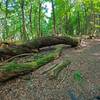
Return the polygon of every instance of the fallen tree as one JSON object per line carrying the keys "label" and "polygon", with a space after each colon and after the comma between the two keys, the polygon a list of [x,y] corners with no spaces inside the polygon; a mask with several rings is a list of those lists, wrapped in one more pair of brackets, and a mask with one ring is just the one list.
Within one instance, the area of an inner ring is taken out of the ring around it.
{"label": "fallen tree", "polygon": [[69,65],[72,63],[70,61],[65,59],[65,60],[58,64],[55,64],[52,68],[47,71],[46,72],[48,76],[49,79],[53,79],[57,78],[59,74],[64,68],[69,67]]}
{"label": "fallen tree", "polygon": [[30,72],[35,70],[48,63],[58,58],[59,58],[60,55],[62,50],[62,46],[58,47],[57,48],[54,52],[53,52],[49,54],[46,56],[45,55],[41,58],[31,62],[25,63],[18,63],[14,61],[11,62],[6,64],[5,65],[0,67],[0,82],[3,82],[12,78],[15,77],[22,75],[23,75]]}
{"label": "fallen tree", "polygon": [[40,49],[41,48],[48,46],[57,45],[57,44],[61,44],[72,45],[70,46],[75,47],[79,44],[79,40],[78,39],[64,36],[57,36],[53,37],[51,36],[49,37],[43,37],[37,38],[35,39],[22,44],[16,45],[15,44],[11,45],[7,45],[7,47],[4,47],[0,48],[0,59],[5,58],[9,58],[13,56],[25,53],[30,53]]}

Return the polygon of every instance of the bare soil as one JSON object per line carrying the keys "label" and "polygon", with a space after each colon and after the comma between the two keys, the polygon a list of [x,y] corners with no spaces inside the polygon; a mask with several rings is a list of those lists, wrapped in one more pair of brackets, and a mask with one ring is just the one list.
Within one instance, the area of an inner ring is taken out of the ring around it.
{"label": "bare soil", "polygon": [[[100,39],[95,39],[93,40],[88,40],[84,42],[80,48],[72,48],[65,46],[61,56],[60,58],[42,67],[34,72],[28,74],[24,76],[21,76],[17,78],[4,83],[0,83],[0,100],[100,100],[100,99],[96,99],[97,96],[100,96]],[[66,58],[72,62],[69,68],[64,68],[66,69],[62,70],[57,79],[53,79],[51,80],[49,79],[47,74],[42,74],[43,72],[54,64],[58,63],[64,59]],[[79,72],[82,74],[82,81],[75,80],[74,77],[75,73],[76,73]],[[28,57],[23,59],[29,60],[29,61],[35,57],[31,56]],[[41,53],[43,54],[47,54],[49,51],[42,50]]]}

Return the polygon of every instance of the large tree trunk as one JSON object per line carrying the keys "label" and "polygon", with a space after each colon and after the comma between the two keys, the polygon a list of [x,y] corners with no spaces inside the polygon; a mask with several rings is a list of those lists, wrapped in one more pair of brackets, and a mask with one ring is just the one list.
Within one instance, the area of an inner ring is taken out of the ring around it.
{"label": "large tree trunk", "polygon": [[55,51],[45,56],[45,54],[42,58],[35,60],[37,61],[35,61],[24,63],[11,62],[6,64],[5,65],[0,67],[0,82],[2,82],[12,78],[16,77],[20,75],[23,75],[30,72],[35,70],[48,63],[58,58],[59,58],[60,55],[63,47],[62,46],[58,46],[60,47],[57,47]]}
{"label": "large tree trunk", "polygon": [[17,55],[25,53],[30,53],[34,51],[35,49],[35,51],[40,49],[41,48],[48,46],[57,45],[58,44],[62,44],[71,45],[73,47],[77,46],[79,42],[79,40],[78,39],[69,37],[61,36],[57,37],[59,36],[54,37],[50,36],[51,37],[40,37],[38,38],[27,42],[19,45],[13,45],[7,44],[7,47],[0,48],[0,60],[2,58],[6,58],[7,56],[7,58]]}
{"label": "large tree trunk", "polygon": [[32,26],[32,1],[30,0],[30,11],[29,15],[30,25],[30,31],[33,37]]}
{"label": "large tree trunk", "polygon": [[41,1],[39,0],[39,13],[38,26],[38,36],[41,37],[42,36],[41,31]]}
{"label": "large tree trunk", "polygon": [[52,9],[53,19],[53,30],[55,34],[54,35],[56,34],[57,36],[56,27],[56,22],[55,13],[54,0],[51,0],[52,5]]}
{"label": "large tree trunk", "polygon": [[64,68],[69,67],[69,65],[72,63],[70,61],[65,59],[64,61],[63,61],[58,64],[53,65],[53,67],[49,70],[46,72],[49,79],[53,79],[57,78],[59,74]]}
{"label": "large tree trunk", "polygon": [[77,15],[77,35],[81,35],[80,32],[81,32],[80,23],[80,12],[78,10]]}
{"label": "large tree trunk", "polygon": [[5,14],[5,33],[3,33],[3,38],[5,41],[8,35],[8,25],[7,24],[8,20],[7,22],[8,16],[8,2],[10,1],[6,0],[5,3],[6,7],[5,11],[6,9]]}
{"label": "large tree trunk", "polygon": [[22,19],[22,34],[21,38],[24,40],[28,39],[27,38],[26,32],[26,28],[25,17],[24,5],[25,7],[25,1],[23,0],[21,0],[21,4],[19,5],[21,5],[21,9]]}

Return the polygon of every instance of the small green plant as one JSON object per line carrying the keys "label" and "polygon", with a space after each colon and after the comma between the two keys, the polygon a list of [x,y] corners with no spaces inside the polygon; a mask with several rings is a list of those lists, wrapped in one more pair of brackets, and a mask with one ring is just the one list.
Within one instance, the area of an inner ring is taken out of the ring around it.
{"label": "small green plant", "polygon": [[82,82],[84,81],[84,78],[81,72],[79,71],[75,71],[73,75],[75,81]]}

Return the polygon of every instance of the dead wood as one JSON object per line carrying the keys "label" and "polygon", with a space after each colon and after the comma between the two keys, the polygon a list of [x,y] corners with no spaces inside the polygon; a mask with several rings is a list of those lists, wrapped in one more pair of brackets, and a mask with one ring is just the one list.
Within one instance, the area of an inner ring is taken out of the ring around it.
{"label": "dead wood", "polygon": [[74,38],[63,36],[57,36],[55,37],[51,36],[49,37],[42,37],[34,39],[35,40],[27,41],[27,42],[22,44],[16,45],[12,44],[14,45],[9,45],[6,47],[4,47],[0,48],[0,59],[5,58],[3,59],[7,59],[16,55],[18,55],[26,53],[30,53],[38,51],[39,49],[44,47],[60,44],[71,45],[71,47],[75,47],[79,44],[79,40]]}

